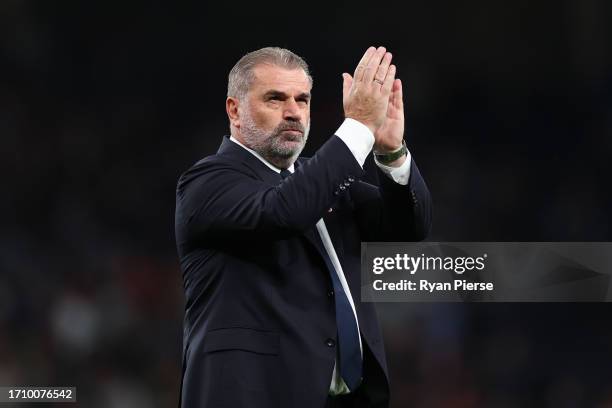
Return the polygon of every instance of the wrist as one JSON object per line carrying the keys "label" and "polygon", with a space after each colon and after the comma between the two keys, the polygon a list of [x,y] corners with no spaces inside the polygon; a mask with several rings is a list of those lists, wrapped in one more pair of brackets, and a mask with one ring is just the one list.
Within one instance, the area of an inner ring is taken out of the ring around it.
{"label": "wrist", "polygon": [[389,151],[377,149],[375,147],[374,154],[376,159],[379,163],[383,164],[388,165],[392,163],[397,163],[399,159],[406,157],[407,153],[407,147],[403,139],[400,147],[393,150],[389,150]]}
{"label": "wrist", "polygon": [[388,166],[386,167],[393,168],[398,168],[402,166],[406,161],[408,157],[407,153],[398,159],[389,163],[385,164],[378,163],[381,165]]}

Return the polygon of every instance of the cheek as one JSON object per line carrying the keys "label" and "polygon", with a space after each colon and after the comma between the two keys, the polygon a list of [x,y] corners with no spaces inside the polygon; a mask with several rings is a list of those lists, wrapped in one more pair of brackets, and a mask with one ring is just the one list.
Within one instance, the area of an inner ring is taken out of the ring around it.
{"label": "cheek", "polygon": [[276,127],[280,122],[282,115],[279,110],[269,109],[263,109],[253,113],[253,118],[256,124],[257,124],[261,127],[268,129],[272,129]]}

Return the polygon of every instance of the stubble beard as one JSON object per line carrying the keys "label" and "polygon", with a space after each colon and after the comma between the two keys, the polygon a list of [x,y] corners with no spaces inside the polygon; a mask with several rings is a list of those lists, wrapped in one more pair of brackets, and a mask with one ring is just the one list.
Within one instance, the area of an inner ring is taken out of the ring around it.
{"label": "stubble beard", "polygon": [[[310,128],[310,120],[305,128],[300,122],[286,120],[282,122],[273,130],[269,132],[257,126],[248,112],[243,115],[241,126],[241,135],[248,147],[255,151],[272,164],[279,168],[284,169],[290,167],[295,161],[303,149],[307,141]],[[284,132],[288,129],[297,129],[303,132],[300,135]]]}

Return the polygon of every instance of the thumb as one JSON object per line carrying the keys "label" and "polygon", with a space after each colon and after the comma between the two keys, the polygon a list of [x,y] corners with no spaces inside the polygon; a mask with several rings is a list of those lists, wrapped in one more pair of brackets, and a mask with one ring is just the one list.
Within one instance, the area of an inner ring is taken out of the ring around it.
{"label": "thumb", "polygon": [[342,73],[343,81],[343,95],[347,97],[349,93],[351,88],[353,79],[350,74],[346,73]]}

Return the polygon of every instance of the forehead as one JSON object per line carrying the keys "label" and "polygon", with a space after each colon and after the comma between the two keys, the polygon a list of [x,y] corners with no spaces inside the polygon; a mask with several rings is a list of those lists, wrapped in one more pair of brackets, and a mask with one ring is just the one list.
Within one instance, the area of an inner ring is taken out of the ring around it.
{"label": "forehead", "polygon": [[272,89],[289,93],[296,93],[309,92],[311,88],[311,84],[304,70],[300,68],[292,69],[283,68],[275,65],[265,64],[260,64],[253,68],[254,78],[250,91],[258,93],[265,92]]}

